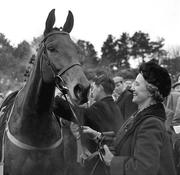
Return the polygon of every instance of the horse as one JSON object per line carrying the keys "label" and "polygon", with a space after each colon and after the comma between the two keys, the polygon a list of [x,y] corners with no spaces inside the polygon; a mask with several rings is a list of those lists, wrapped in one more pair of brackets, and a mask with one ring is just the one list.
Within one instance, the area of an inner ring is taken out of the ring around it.
{"label": "horse", "polygon": [[4,157],[4,175],[63,175],[65,162],[64,163],[63,150],[64,150],[62,142],[63,140],[60,128],[53,112],[53,104],[56,86],[61,86],[62,81],[68,89],[68,94],[70,97],[72,102],[78,105],[87,102],[87,98],[90,85],[79,62],[80,51],[75,43],[71,39],[69,34],[73,28],[74,20],[72,12],[70,10],[65,23],[62,28],[53,27],[55,22],[55,9],[50,11],[50,12],[46,20],[45,28],[42,41],[38,50],[36,62],[28,80],[22,89],[19,90],[11,106],[6,113],[7,122],[5,132],[3,139]]}

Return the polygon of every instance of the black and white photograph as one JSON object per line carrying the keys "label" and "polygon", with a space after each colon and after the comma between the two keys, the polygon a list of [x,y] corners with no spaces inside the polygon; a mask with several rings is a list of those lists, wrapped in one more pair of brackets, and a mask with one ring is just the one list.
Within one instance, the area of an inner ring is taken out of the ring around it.
{"label": "black and white photograph", "polygon": [[88,0],[67,0],[63,1],[57,0],[33,0],[29,1],[23,0],[1,0],[0,21],[0,175],[180,175],[180,21],[180,0]]}

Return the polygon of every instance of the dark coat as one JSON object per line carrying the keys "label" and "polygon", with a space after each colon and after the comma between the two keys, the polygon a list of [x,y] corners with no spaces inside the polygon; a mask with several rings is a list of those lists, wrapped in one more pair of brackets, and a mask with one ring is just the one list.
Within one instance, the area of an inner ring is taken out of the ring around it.
{"label": "dark coat", "polygon": [[126,120],[138,109],[137,104],[133,103],[132,100],[133,96],[132,92],[128,89],[124,90],[120,96],[118,98],[116,102],[119,107],[123,117],[124,121]]}
{"label": "dark coat", "polygon": [[[110,97],[106,97],[99,101],[93,104],[91,107],[84,110],[83,109],[84,114],[80,116],[83,116],[84,121],[84,125],[88,126],[95,130],[100,132],[113,131],[116,133],[122,125],[123,121],[122,115],[119,109],[119,108],[114,101],[112,97],[108,96]],[[105,175],[107,168],[103,164],[98,158],[95,158],[91,160],[91,161],[87,163],[87,165],[85,169],[86,171],[86,175],[90,173],[94,167],[97,161],[99,161],[98,165],[96,168],[96,169],[93,174],[94,175]],[[98,145],[93,140],[89,139],[86,137],[84,137],[84,144],[88,149],[91,153],[97,151],[97,147]]]}
{"label": "dark coat", "polygon": [[175,169],[172,150],[172,145],[169,134],[166,131],[164,124],[166,118],[165,115],[165,111],[163,105],[160,103],[151,106],[138,113],[133,117],[129,118],[124,124],[118,132],[114,143],[115,147],[114,154],[115,155],[111,163],[110,170],[112,175],[176,175]]}
{"label": "dark coat", "polygon": [[[108,96],[95,103],[91,106],[86,108],[82,107],[72,106],[80,121],[82,125],[85,125],[91,127],[91,128],[100,132],[108,131],[112,131],[117,132],[118,130],[121,126],[123,122],[122,115],[117,104],[116,104],[111,96]],[[55,99],[54,107],[54,111],[55,115],[63,118],[67,120],[76,122],[76,121],[73,117],[72,113],[66,101],[61,98],[57,96]]]}
{"label": "dark coat", "polygon": [[[74,107],[73,109],[74,109],[82,125],[88,126],[97,131],[102,132],[113,131],[116,133],[119,129],[124,121],[123,120],[122,115],[119,108],[111,96],[108,96],[95,103],[91,106],[87,108]],[[55,114],[64,118],[67,120],[74,121],[72,114],[69,109],[68,105],[61,99],[57,97],[56,96],[55,101],[54,110]],[[92,153],[96,151],[97,151],[97,143],[90,139],[85,135],[82,138],[82,142],[85,147]],[[86,175],[90,173],[95,165],[98,159],[95,158],[88,162],[85,168]],[[94,174],[92,175],[101,175],[105,175],[104,166],[100,160]]]}

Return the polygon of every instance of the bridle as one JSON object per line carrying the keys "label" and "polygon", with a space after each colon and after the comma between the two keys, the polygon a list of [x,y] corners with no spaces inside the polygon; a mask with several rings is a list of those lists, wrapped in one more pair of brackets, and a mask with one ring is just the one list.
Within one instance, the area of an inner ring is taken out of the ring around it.
{"label": "bridle", "polygon": [[50,66],[52,71],[53,71],[54,75],[55,83],[56,86],[61,92],[67,102],[72,113],[74,118],[78,125],[80,131],[81,131],[81,127],[80,122],[77,117],[68,100],[66,95],[69,90],[68,89],[65,85],[65,81],[63,80],[62,75],[73,67],[76,66],[81,66],[81,64],[79,63],[73,63],[69,65],[68,65],[57,72],[55,67],[53,63],[52,63],[48,57],[46,49],[46,45],[45,42],[47,39],[49,37],[56,34],[61,34],[68,35],[70,34],[64,31],[56,31],[52,33],[50,33],[44,37],[44,38],[41,43],[42,47],[42,53],[44,50],[45,54],[44,52],[45,55],[44,55],[47,61],[48,61],[48,65]]}
{"label": "bridle", "polygon": [[58,82],[59,84],[62,80],[64,83],[63,77],[62,79],[62,75],[70,69],[75,66],[80,66],[81,68],[81,64],[79,63],[73,63],[69,65],[65,66],[65,67],[58,71],[56,69],[54,65],[49,58],[47,52],[46,43],[44,42],[48,39],[47,38],[53,35],[58,34],[68,35],[70,34],[64,31],[55,31],[55,32],[47,34],[41,42],[41,50],[42,48],[41,54],[43,54],[43,55],[51,69],[52,70],[55,81],[56,87]]}

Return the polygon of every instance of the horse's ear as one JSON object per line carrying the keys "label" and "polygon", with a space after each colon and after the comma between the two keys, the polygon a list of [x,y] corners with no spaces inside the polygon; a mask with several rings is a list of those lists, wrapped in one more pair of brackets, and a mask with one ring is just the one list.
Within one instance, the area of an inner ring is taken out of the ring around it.
{"label": "horse's ear", "polygon": [[44,36],[50,32],[53,28],[55,21],[55,9],[52,9],[49,14],[47,18],[46,23],[44,34]]}
{"label": "horse's ear", "polygon": [[63,27],[63,31],[70,33],[73,27],[74,23],[74,19],[73,15],[71,11],[69,11],[66,21]]}

